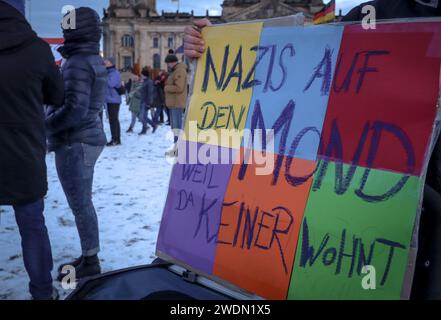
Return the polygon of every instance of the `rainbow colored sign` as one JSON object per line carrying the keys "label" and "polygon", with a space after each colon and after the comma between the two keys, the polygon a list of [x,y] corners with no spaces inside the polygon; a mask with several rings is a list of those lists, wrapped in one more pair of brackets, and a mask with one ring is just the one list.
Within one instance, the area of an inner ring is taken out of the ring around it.
{"label": "rainbow colored sign", "polygon": [[[222,283],[233,285],[250,293],[269,299],[397,299],[408,296],[404,286],[413,261],[411,241],[418,216],[429,147],[432,140],[440,87],[441,37],[441,22],[380,23],[375,30],[363,30],[360,25],[334,25],[303,27],[266,26],[265,22],[213,26],[202,30],[207,49],[203,57],[198,61],[183,134],[179,143],[179,153],[190,149],[185,158],[210,153],[213,159],[226,154],[236,161],[229,162],[180,161],[174,165],[157,245],[157,254]],[[258,174],[261,163],[247,163],[244,156],[251,151],[273,156],[270,174]],[[366,265],[375,269],[376,289],[363,287]],[[225,134],[228,130],[239,133],[239,139],[216,140],[213,133]],[[258,147],[243,133],[247,130],[261,133]]]}

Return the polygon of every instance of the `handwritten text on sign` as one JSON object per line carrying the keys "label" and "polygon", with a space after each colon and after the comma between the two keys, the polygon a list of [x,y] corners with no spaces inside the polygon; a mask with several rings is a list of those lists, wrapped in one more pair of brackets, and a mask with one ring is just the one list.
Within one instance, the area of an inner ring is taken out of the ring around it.
{"label": "handwritten text on sign", "polygon": [[[185,137],[179,143],[180,150],[208,150],[207,145],[215,146],[209,153],[228,152],[235,161],[229,164],[177,163],[174,168],[158,241],[158,251],[208,276],[228,282],[265,298],[400,298],[409,255],[409,248],[421,193],[426,151],[431,138],[439,87],[440,57],[429,56],[426,50],[441,33],[441,23],[427,23],[382,24],[375,30],[365,31],[360,26],[266,27],[261,23],[209,27],[202,32],[208,49],[198,63],[193,92],[187,116]],[[241,139],[216,143],[200,140],[200,135],[190,135],[190,124],[193,120],[199,133],[238,131]],[[268,174],[256,174],[256,164],[245,162],[249,152],[273,153],[273,170]],[[377,290],[367,291],[360,285],[364,265],[374,265],[379,278]],[[259,144],[255,144],[255,136],[242,134],[243,130],[262,133]],[[407,40],[402,42],[403,33]]]}

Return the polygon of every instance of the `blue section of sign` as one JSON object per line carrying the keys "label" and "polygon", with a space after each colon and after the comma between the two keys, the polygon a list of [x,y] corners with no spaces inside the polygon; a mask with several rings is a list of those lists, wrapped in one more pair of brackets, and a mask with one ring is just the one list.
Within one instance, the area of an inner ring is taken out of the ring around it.
{"label": "blue section of sign", "polygon": [[[244,83],[244,86],[253,86],[253,95],[245,129],[273,129],[275,138],[273,143],[274,151],[268,139],[256,139],[253,148],[259,150],[265,149],[272,152],[309,160],[316,160],[320,137],[326,112],[344,27],[340,26],[316,26],[310,27],[263,28],[259,46],[255,48],[257,54],[254,79]],[[245,135],[243,146],[250,147],[250,135]]]}

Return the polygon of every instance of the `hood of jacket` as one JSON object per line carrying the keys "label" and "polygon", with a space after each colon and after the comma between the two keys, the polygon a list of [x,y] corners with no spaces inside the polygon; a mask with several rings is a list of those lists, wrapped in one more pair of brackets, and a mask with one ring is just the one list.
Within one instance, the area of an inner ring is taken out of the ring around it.
{"label": "hood of jacket", "polygon": [[75,9],[75,28],[71,29],[63,29],[64,45],[58,49],[58,50],[64,58],[68,58],[73,55],[78,54],[99,54],[102,31],[101,23],[99,15],[93,9],[85,7],[82,7]]}
{"label": "hood of jacket", "polygon": [[19,13],[16,9],[4,2],[0,0],[0,52],[9,50],[13,50],[21,47],[27,44],[26,43],[34,41],[37,37],[36,33],[32,29],[28,22],[26,20],[24,16]]}

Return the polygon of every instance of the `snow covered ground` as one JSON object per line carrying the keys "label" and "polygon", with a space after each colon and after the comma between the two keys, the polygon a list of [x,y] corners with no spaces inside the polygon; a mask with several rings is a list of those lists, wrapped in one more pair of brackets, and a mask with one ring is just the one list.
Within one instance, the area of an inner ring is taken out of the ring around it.
{"label": "snow covered ground", "polygon": [[[136,124],[135,133],[125,134],[130,122],[130,113],[127,106],[122,105],[120,114],[123,146],[105,148],[96,166],[94,186],[94,202],[100,222],[101,251],[100,256],[103,272],[149,263],[155,258],[155,246],[164,204],[166,199],[171,170],[171,166],[166,160],[164,154],[170,146],[170,141],[165,139],[170,127],[164,126],[159,128],[155,134],[149,133],[145,136],[138,136],[141,123]],[[45,215],[51,241],[54,261],[54,278],[59,264],[81,255],[80,244],[73,216],[68,206],[56,173],[53,152],[47,156],[49,191],[45,202],[46,206]],[[0,299],[29,299],[28,286],[28,278],[23,265],[19,234],[12,209],[8,207],[0,207]],[[62,289],[58,282],[54,282],[63,298],[70,293]],[[106,135],[110,137],[108,121],[105,122]]]}

